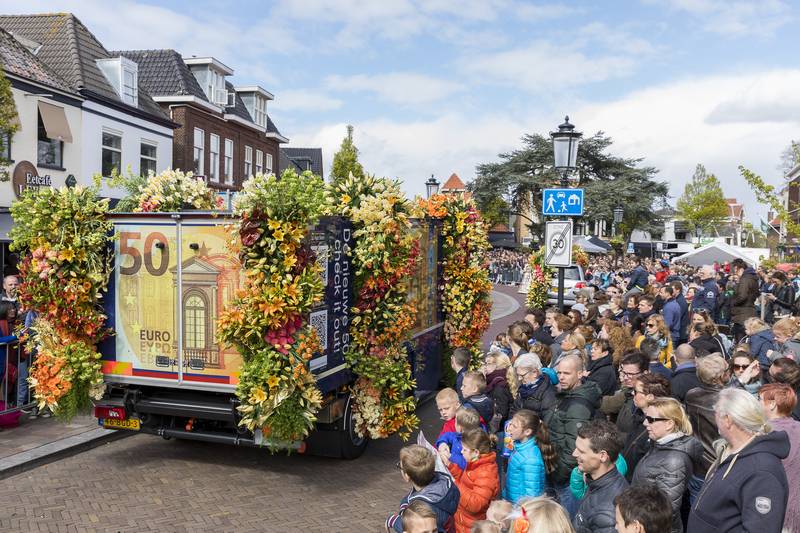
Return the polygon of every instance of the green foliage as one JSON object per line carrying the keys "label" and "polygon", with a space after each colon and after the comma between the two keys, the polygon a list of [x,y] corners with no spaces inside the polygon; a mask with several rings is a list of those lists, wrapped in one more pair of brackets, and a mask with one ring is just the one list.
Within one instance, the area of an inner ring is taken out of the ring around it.
{"label": "green foliage", "polygon": [[[586,189],[586,218],[607,220],[610,227],[614,207],[621,204],[625,209],[623,229],[627,238],[635,228],[657,234],[663,223],[653,212],[657,205],[665,201],[668,190],[667,183],[653,180],[658,170],[652,167],[640,166],[642,159],[618,157],[608,153],[613,141],[601,131],[582,140],[578,152],[577,173],[580,185]],[[523,148],[511,152],[499,154],[499,162],[481,164],[476,167],[477,177],[467,185],[481,212],[496,213],[500,205],[507,205],[510,210],[525,213],[530,210],[536,213],[541,212],[542,189],[559,185],[561,176],[553,167],[553,151],[551,138],[540,133],[522,137]],[[530,224],[532,232],[542,238],[544,227],[543,221],[538,224]]]}
{"label": "green foliage", "polygon": [[705,233],[724,222],[728,215],[729,210],[719,181],[714,174],[708,174],[703,164],[698,164],[690,182],[686,184],[684,191],[677,203],[677,216],[688,224],[693,231],[698,231]]}
{"label": "green foliage", "polygon": [[762,248],[768,247],[766,234],[761,229],[754,227],[752,223],[748,222],[744,222],[743,226],[744,240],[743,245],[747,247]]}
{"label": "green foliage", "polygon": [[[18,129],[18,124],[12,124],[17,116],[16,108],[11,90],[11,86],[10,82],[5,76],[2,69],[0,67],[0,154],[4,152],[5,148],[6,138],[10,138]],[[8,181],[9,177],[8,166],[11,162],[0,155],[0,181]]]}
{"label": "green foliage", "polygon": [[351,173],[358,181],[364,178],[364,171],[362,166],[358,160],[358,150],[353,142],[353,125],[347,125],[347,135],[343,140],[339,151],[334,154],[331,172],[331,180],[333,184],[337,184],[342,181],[346,180]]}
{"label": "green foliage", "polygon": [[120,188],[125,190],[126,196],[117,203],[113,210],[115,212],[125,212],[123,213],[133,212],[139,205],[139,199],[142,192],[146,186],[148,181],[148,176],[133,174],[129,165],[126,175],[119,173],[117,169],[113,167],[111,177],[107,180],[109,187]]}
{"label": "green foliage", "polygon": [[794,222],[787,209],[784,203],[782,194],[774,186],[769,184],[759,175],[740,165],[739,170],[755,194],[756,199],[759,203],[766,204],[777,216],[782,221],[787,234],[800,235],[800,224]]}

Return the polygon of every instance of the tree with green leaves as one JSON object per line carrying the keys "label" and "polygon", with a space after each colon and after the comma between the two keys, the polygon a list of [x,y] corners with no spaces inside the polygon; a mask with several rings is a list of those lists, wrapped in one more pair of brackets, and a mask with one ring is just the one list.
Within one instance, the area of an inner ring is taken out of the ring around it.
{"label": "tree with green leaves", "polygon": [[353,131],[354,129],[352,125],[347,125],[347,135],[343,140],[339,151],[334,154],[331,172],[331,181],[335,184],[347,179],[351,172],[355,178],[361,179],[364,175],[364,171],[362,166],[358,160],[358,150],[353,142]]}
{"label": "tree with green leaves", "polygon": [[17,112],[11,89],[11,84],[4,74],[2,69],[0,69],[0,181],[9,181],[9,172],[8,168],[10,161],[6,156],[8,147],[6,145],[18,128],[17,117]]}
{"label": "tree with green leaves", "polygon": [[703,164],[698,164],[691,179],[686,185],[683,193],[677,202],[676,209],[678,218],[686,222],[690,229],[699,236],[718,226],[724,222],[728,216],[729,210],[719,181],[714,174],[709,174]]}
{"label": "tree with green leaves", "polygon": [[[579,145],[577,161],[578,186],[586,188],[585,220],[605,220],[610,228],[615,207],[623,206],[623,222],[617,227],[624,240],[628,240],[634,230],[642,230],[658,236],[663,230],[663,221],[653,211],[665,204],[668,191],[667,183],[654,180],[658,170],[649,166],[640,166],[642,159],[620,157],[608,153],[613,141],[601,131],[585,139]],[[527,214],[529,210],[537,214],[541,213],[543,188],[559,187],[560,175],[553,167],[553,146],[549,136],[538,134],[527,134],[522,138],[523,148],[498,155],[500,161],[477,165],[476,178],[467,185],[482,212],[487,211],[492,222],[505,222],[503,210]],[[540,223],[530,225],[532,233],[542,238],[545,221],[539,216]],[[491,217],[500,217],[497,221]]]}

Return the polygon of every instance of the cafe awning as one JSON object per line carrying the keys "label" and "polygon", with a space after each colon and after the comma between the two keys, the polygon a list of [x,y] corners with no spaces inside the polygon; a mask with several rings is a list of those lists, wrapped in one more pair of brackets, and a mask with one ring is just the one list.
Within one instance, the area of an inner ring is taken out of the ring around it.
{"label": "cafe awning", "polygon": [[73,142],[71,131],[68,124],[64,108],[41,101],[39,100],[38,105],[39,112],[42,118],[43,123],[49,139],[60,140],[69,143]]}

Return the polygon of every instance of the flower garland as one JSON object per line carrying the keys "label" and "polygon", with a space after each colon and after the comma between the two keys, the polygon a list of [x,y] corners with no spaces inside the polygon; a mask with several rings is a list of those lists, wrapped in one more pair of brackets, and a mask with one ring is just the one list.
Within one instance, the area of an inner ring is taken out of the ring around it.
{"label": "flower garland", "polygon": [[372,176],[357,177],[351,176],[336,186],[329,196],[333,212],[349,217],[354,225],[355,246],[352,254],[355,271],[355,304],[352,310],[350,351],[344,356],[358,378],[350,388],[354,403],[354,421],[359,435],[383,439],[397,432],[405,440],[420,422],[415,413],[415,401],[412,392],[414,385],[404,344],[415,321],[417,309],[407,301],[408,284],[416,268],[419,256],[419,246],[411,231],[412,204],[404,197],[398,182]]}
{"label": "flower garland", "polygon": [[40,408],[49,407],[58,417],[69,420],[79,410],[90,406],[90,398],[101,398],[104,388],[101,367],[95,345],[110,333],[104,326],[106,318],[99,304],[101,293],[107,287],[110,271],[109,235],[113,225],[106,219],[108,200],[100,200],[97,195],[98,187],[76,187],[56,189],[45,188],[25,193],[22,199],[12,204],[11,211],[15,224],[9,234],[13,240],[12,250],[28,251],[19,267],[22,282],[19,288],[19,300],[23,309],[36,314],[31,335],[24,339],[29,352],[38,354],[32,361],[28,378]]}
{"label": "flower garland", "polygon": [[322,278],[312,250],[304,241],[308,225],[314,225],[326,207],[323,181],[307,171],[300,176],[288,169],[279,180],[273,175],[257,174],[246,181],[234,206],[234,214],[242,218],[233,226],[239,235],[230,245],[239,255],[246,278],[245,285],[222,313],[218,321],[219,336],[222,341],[235,346],[244,360],[236,392],[239,399],[240,425],[252,431],[259,430],[279,443],[303,439],[313,426],[322,401],[322,397],[308,368],[308,361],[322,349],[315,331],[307,324],[306,315],[323,296]]}
{"label": "flower garland", "polygon": [[220,209],[225,201],[216,195],[201,177],[194,177],[192,172],[185,173],[179,170],[168,169],[157,175],[149,174],[146,184],[140,188],[138,196],[138,204],[134,211],[139,212],[174,212],[185,208],[203,210]]}
{"label": "flower garland", "polygon": [[[419,205],[428,216],[442,220],[443,252],[442,262],[443,266],[442,305],[446,316],[444,328],[445,338],[450,349],[466,347],[476,355],[481,354],[481,337],[489,326],[491,307],[491,283],[488,277],[487,251],[489,247],[486,227],[473,201],[461,195],[436,194],[427,200],[419,199]],[[473,357],[476,362],[481,357]]]}
{"label": "flower garland", "polygon": [[549,297],[548,295],[551,286],[553,274],[553,269],[544,263],[544,248],[540,248],[537,252],[531,254],[529,258],[530,274],[530,283],[526,298],[526,304],[528,309],[545,309]]}

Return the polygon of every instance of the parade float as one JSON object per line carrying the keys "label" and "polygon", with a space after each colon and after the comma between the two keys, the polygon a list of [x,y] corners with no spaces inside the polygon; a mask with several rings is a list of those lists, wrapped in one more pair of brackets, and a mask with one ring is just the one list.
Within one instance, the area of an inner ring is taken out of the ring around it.
{"label": "parade float", "polygon": [[365,175],[330,187],[311,174],[256,175],[245,182],[229,210],[220,209],[226,202],[199,178],[172,169],[143,181],[123,203],[127,212],[112,212],[97,194],[99,188],[32,191],[13,210],[19,221],[14,247],[28,253],[22,268],[21,302],[38,317],[26,342],[40,354],[30,374],[36,400],[66,420],[93,402],[95,415],[104,427],[176,438],[284,449],[348,458],[360,456],[369,438],[408,437],[418,424],[415,412],[417,399],[439,388],[444,346],[467,346],[475,350],[488,323],[490,286],[485,278],[485,230],[472,203],[462,200],[408,201],[395,181]]}

